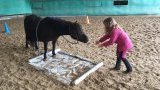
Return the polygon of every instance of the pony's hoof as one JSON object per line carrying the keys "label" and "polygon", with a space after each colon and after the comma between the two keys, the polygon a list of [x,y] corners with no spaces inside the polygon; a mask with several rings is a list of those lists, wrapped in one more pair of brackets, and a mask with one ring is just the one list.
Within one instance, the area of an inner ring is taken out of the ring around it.
{"label": "pony's hoof", "polygon": [[52,57],[55,57],[56,56],[55,52],[53,55],[52,53]]}
{"label": "pony's hoof", "polygon": [[47,61],[47,58],[44,58],[43,61]]}
{"label": "pony's hoof", "polygon": [[34,47],[35,51],[38,51],[40,49],[38,47]]}

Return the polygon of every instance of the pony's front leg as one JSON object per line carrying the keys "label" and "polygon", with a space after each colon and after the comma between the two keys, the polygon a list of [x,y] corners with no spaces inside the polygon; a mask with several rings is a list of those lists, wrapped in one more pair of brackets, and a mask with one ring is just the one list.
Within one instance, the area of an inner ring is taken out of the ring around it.
{"label": "pony's front leg", "polygon": [[56,55],[55,52],[55,48],[56,42],[58,38],[57,36],[53,41],[52,39],[52,56],[54,57]]}
{"label": "pony's front leg", "polygon": [[53,41],[52,42],[52,55],[55,56],[56,55],[55,52],[55,43],[57,42]]}
{"label": "pony's front leg", "polygon": [[28,41],[26,39],[26,43],[25,48],[28,48]]}
{"label": "pony's front leg", "polygon": [[35,50],[38,50],[39,48],[37,44],[39,42],[35,42]]}
{"label": "pony's front leg", "polygon": [[46,61],[47,57],[46,55],[47,51],[48,42],[44,42],[44,61]]}
{"label": "pony's front leg", "polygon": [[25,48],[28,48],[29,40],[28,36],[26,34],[25,40],[26,38],[26,43]]}

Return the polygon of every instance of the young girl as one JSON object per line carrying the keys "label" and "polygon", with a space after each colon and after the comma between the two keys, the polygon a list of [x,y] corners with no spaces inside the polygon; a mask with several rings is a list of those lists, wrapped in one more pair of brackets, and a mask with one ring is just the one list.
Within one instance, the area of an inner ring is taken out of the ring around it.
{"label": "young girl", "polygon": [[106,34],[101,37],[100,38],[97,42],[96,40],[96,44],[100,47],[104,46],[106,47],[110,45],[113,45],[115,42],[117,45],[117,59],[115,67],[112,69],[119,70],[120,70],[121,59],[123,61],[127,69],[126,69],[125,73],[127,73],[132,72],[132,68],[130,64],[126,58],[126,54],[128,50],[129,52],[133,46],[131,39],[130,39],[126,33],[127,32],[124,32],[122,28],[120,26],[119,27],[117,23],[113,18],[109,17],[110,18],[106,18],[103,22],[103,23],[105,27],[105,32]]}

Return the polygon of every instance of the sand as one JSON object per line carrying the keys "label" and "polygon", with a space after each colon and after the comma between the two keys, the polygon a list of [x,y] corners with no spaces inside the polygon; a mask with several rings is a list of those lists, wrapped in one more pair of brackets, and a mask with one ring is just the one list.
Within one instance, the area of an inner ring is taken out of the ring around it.
{"label": "sand", "polygon": [[[25,49],[25,39],[23,23],[23,18],[8,20],[8,24],[12,33],[13,34],[8,36],[3,33],[4,29],[2,20],[0,23],[0,81],[0,90],[130,90],[160,90],[160,47],[160,17],[154,16],[115,16],[116,21],[121,25],[128,34],[134,43],[134,47],[135,51],[127,55],[127,58],[131,64],[133,68],[133,72],[130,74],[124,74],[123,72],[126,68],[122,62],[122,67],[120,71],[113,71],[109,69],[115,66],[116,58],[116,45],[111,46],[106,48],[99,48],[95,45],[95,41],[104,31],[102,21],[107,17],[90,17],[90,24],[88,25],[84,23],[85,19],[81,17],[72,17],[64,18],[62,19],[73,21],[78,21],[83,26],[84,32],[89,36],[89,41],[87,44],[81,43],[77,44],[73,44],[73,45],[69,43],[61,37],[58,40],[58,44],[56,48],[61,48],[61,50],[77,55],[91,59],[94,62],[99,62],[104,61],[104,66],[97,71],[93,73],[89,76],[77,86],[66,86],[58,81],[54,78],[47,75],[43,72],[37,70],[27,63],[29,59],[37,56],[35,52],[32,48]],[[43,52],[43,45],[44,44],[40,43],[40,51]],[[48,47],[51,51],[51,42]],[[73,41],[71,38],[67,37],[69,40]]]}

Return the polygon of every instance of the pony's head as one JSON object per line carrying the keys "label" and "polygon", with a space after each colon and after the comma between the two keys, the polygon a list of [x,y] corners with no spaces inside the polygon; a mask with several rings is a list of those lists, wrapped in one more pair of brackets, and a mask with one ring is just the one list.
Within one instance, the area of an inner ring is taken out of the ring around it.
{"label": "pony's head", "polygon": [[88,41],[88,37],[87,36],[83,31],[82,27],[79,23],[75,22],[74,22],[72,26],[70,28],[70,36],[74,39],[84,43],[87,43]]}

